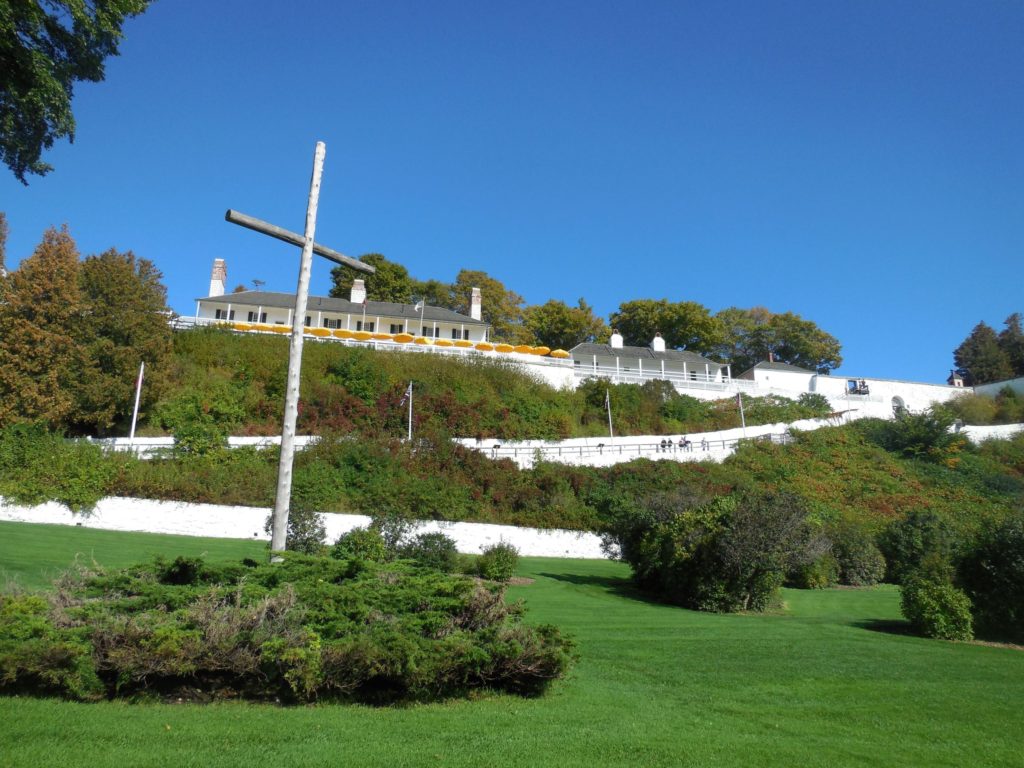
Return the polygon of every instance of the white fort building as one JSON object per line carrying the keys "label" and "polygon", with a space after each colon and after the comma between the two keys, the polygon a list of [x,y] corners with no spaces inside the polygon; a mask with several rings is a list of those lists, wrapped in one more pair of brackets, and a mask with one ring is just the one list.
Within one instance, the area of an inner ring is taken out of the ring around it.
{"label": "white fort building", "polygon": [[[608,344],[581,343],[571,350],[551,350],[544,347],[515,346],[490,342],[488,324],[482,320],[481,292],[472,288],[469,316],[434,306],[367,301],[364,280],[355,279],[348,300],[310,295],[304,324],[311,339],[390,350],[402,350],[449,355],[502,357],[523,366],[528,372],[554,386],[573,388],[581,381],[595,377],[617,383],[641,383],[655,379],[670,381],[679,392],[702,399],[721,399],[741,393],[755,396],[776,395],[795,399],[807,392],[825,396],[836,411],[886,418],[902,410],[919,411],[965,392],[961,381],[953,376],[946,385],[862,377],[852,378],[825,375],[780,362],[764,361],[735,376],[729,366],[691,352],[668,349],[659,334],[646,346],[626,346],[619,334],[613,333]],[[195,317],[176,319],[176,327],[217,324],[248,333],[290,333],[295,294],[263,291],[225,292],[227,269],[223,258],[214,261],[208,296],[197,299]]]}

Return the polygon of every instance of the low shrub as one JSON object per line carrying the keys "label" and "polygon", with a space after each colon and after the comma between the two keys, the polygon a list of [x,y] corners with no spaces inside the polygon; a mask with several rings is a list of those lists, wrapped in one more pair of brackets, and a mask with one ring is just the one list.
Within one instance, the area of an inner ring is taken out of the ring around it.
{"label": "low shrub", "polygon": [[878,546],[885,558],[886,566],[886,580],[892,583],[902,583],[904,579],[919,569],[926,558],[952,562],[956,545],[955,534],[943,518],[929,510],[911,512],[906,517],[891,522],[878,536]]}
{"label": "low shrub", "polygon": [[813,561],[800,566],[790,573],[786,581],[787,586],[802,589],[824,589],[834,586],[839,583],[840,569],[838,561],[830,552]]}
{"label": "low shrub", "polygon": [[0,691],[48,692],[82,700],[98,700],[112,696],[183,696],[202,701],[236,697],[293,702],[339,699],[376,703],[435,700],[486,688],[535,696],[564,674],[575,658],[574,643],[553,626],[524,626],[522,604],[506,604],[502,587],[401,562],[382,565],[363,560],[318,558],[287,552],[283,563],[274,566],[252,562],[214,567],[197,558],[166,559],[110,573],[82,570],[64,576],[47,596],[0,596]]}
{"label": "low shrub", "polygon": [[[291,551],[312,555],[322,554],[325,548],[324,544],[326,532],[323,515],[305,508],[300,507],[289,510],[287,525],[286,548]],[[266,534],[272,534],[273,522],[273,514],[266,519],[264,529]]]}
{"label": "low shrub", "polygon": [[519,556],[518,550],[512,544],[501,542],[496,544],[486,547],[476,561],[477,571],[482,578],[499,582],[509,582],[514,576],[518,566]]}
{"label": "low shrub", "polygon": [[456,571],[458,566],[458,554],[455,541],[443,533],[439,532],[430,532],[417,535],[410,541],[399,548],[398,553],[399,557],[412,560],[422,566],[435,569],[445,573],[452,573]]}
{"label": "low shrub", "polygon": [[965,593],[949,583],[911,575],[906,580],[901,589],[901,611],[916,632],[927,637],[951,640],[969,640],[973,638],[971,602]]}
{"label": "low shrub", "polygon": [[372,527],[367,528],[356,527],[343,534],[337,539],[330,552],[330,556],[335,559],[350,559],[365,560],[378,563],[384,563],[391,559],[391,554],[383,537],[378,530]]}

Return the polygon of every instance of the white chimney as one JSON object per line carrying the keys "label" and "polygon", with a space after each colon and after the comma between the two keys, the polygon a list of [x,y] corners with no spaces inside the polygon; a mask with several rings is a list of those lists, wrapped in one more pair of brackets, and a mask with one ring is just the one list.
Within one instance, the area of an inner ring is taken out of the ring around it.
{"label": "white chimney", "polygon": [[482,321],[482,297],[481,290],[477,287],[473,287],[471,292],[470,305],[470,317],[475,320]]}
{"label": "white chimney", "polygon": [[660,332],[656,332],[655,336],[651,343],[651,347],[652,351],[657,352],[665,352],[666,348],[664,339],[661,335]]}
{"label": "white chimney", "polygon": [[208,295],[211,297],[219,296],[223,296],[225,292],[225,286],[227,275],[225,259],[215,259],[212,268],[209,291]]}
{"label": "white chimney", "polygon": [[363,279],[354,279],[351,287],[350,300],[352,303],[361,304],[366,300],[366,293],[365,284]]}
{"label": "white chimney", "polygon": [[624,343],[622,335],[618,331],[613,329],[612,333],[610,337],[610,347],[612,348],[619,349],[623,348]]}

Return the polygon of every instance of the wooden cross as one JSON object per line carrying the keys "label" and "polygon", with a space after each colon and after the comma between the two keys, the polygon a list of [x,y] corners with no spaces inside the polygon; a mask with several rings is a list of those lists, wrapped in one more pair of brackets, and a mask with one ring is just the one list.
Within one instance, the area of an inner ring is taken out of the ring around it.
{"label": "wooden cross", "polygon": [[272,523],[271,560],[280,561],[272,553],[285,551],[294,456],[294,442],[298,408],[305,312],[307,307],[312,258],[314,252],[339,264],[370,274],[376,272],[374,267],[315,243],[314,237],[319,194],[326,145],[320,141],[316,145],[307,211],[304,237],[269,223],[229,209],[225,216],[226,220],[302,248],[291,334],[278,480]]}

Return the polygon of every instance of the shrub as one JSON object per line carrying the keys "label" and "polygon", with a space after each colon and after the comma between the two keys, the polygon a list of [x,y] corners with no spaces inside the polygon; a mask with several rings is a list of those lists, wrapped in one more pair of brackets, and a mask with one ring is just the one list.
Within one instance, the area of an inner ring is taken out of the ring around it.
{"label": "shrub", "polygon": [[878,537],[878,546],[885,558],[886,566],[886,580],[892,583],[899,583],[921,567],[926,558],[952,561],[955,547],[955,535],[943,518],[930,510],[912,512],[902,519],[894,521],[887,526]]}
{"label": "shrub", "polygon": [[[324,549],[324,542],[326,535],[326,531],[322,515],[318,513],[302,507],[289,510],[287,525],[286,549],[296,552],[313,555],[321,554]],[[272,534],[273,520],[273,513],[266,520],[264,529],[267,534]]]}
{"label": "shrub", "polygon": [[193,558],[156,562],[109,573],[83,571],[65,576],[53,592],[41,596],[0,597],[0,691],[50,692],[82,700],[152,694],[196,697],[202,700],[232,697],[279,699],[287,702],[340,699],[377,703],[440,699],[485,688],[527,695],[539,694],[565,673],[575,658],[574,643],[552,626],[524,626],[522,604],[505,604],[503,589],[462,576],[445,575],[400,562],[384,565],[352,560],[339,561],[288,553],[280,565],[239,564],[213,567]]}
{"label": "shrub", "polygon": [[970,640],[973,636],[970,598],[950,583],[910,575],[902,586],[901,611],[916,632],[927,637],[951,640]]}
{"label": "shrub", "polygon": [[501,542],[484,548],[476,563],[478,572],[481,577],[492,581],[507,582],[511,580],[515,574],[519,559],[519,552],[512,544]]}
{"label": "shrub", "polygon": [[990,525],[983,530],[974,546],[964,557],[958,567],[958,579],[973,603],[976,623],[980,631],[986,634],[1018,641],[1024,640],[1024,510],[997,524]]}
{"label": "shrub", "polygon": [[838,561],[830,552],[813,561],[797,567],[787,578],[787,585],[795,588],[806,589],[823,589],[831,587],[839,583],[840,570]]}
{"label": "shrub", "polygon": [[383,538],[376,528],[354,528],[340,536],[336,541],[330,552],[331,557],[337,559],[351,559],[365,560],[378,563],[383,563],[391,559],[389,550]]}
{"label": "shrub", "polygon": [[399,557],[412,560],[422,566],[432,568],[445,573],[452,573],[457,570],[458,562],[458,554],[455,541],[443,533],[439,532],[430,532],[417,535],[409,542],[399,548]]}
{"label": "shrub", "polygon": [[853,586],[870,586],[879,582],[885,574],[886,561],[868,532],[862,528],[851,525],[842,525],[832,532],[833,552],[839,567],[839,579],[842,584]]}

